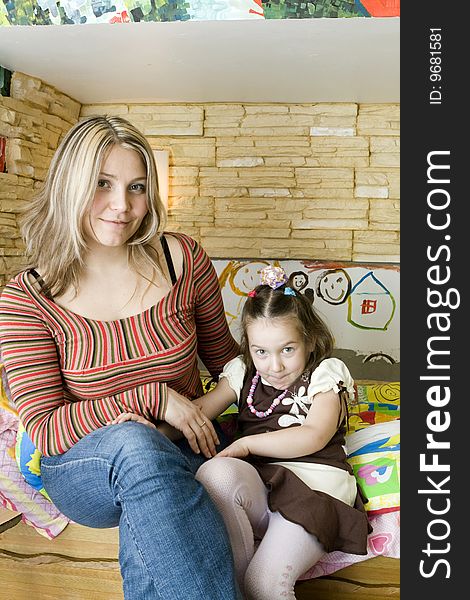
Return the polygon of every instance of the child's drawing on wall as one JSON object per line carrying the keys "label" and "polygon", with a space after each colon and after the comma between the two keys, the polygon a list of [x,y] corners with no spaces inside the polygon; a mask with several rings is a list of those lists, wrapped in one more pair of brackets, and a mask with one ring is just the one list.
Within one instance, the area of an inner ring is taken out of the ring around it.
{"label": "child's drawing on wall", "polygon": [[390,292],[371,270],[367,273],[353,286],[349,274],[343,269],[334,269],[322,273],[317,279],[316,291],[319,298],[332,305],[336,305],[347,302],[348,306],[347,320],[354,326],[365,329],[377,329],[386,330],[394,315],[396,303]]}
{"label": "child's drawing on wall", "polygon": [[289,277],[290,283],[292,288],[298,292],[303,293],[313,304],[315,294],[312,288],[307,287],[309,282],[309,278],[308,274],[303,271],[296,271],[291,273]]}
{"label": "child's drawing on wall", "polygon": [[340,304],[346,301],[350,293],[352,285],[350,277],[344,269],[333,269],[322,273],[318,276],[316,286],[317,295],[326,302],[333,305]]}

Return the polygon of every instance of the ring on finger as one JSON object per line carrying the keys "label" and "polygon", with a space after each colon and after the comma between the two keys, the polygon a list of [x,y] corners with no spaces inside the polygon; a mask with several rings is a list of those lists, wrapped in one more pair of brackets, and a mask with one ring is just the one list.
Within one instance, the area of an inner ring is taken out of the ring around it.
{"label": "ring on finger", "polygon": [[202,428],[205,424],[206,426],[206,421],[204,421],[200,424],[197,424]]}

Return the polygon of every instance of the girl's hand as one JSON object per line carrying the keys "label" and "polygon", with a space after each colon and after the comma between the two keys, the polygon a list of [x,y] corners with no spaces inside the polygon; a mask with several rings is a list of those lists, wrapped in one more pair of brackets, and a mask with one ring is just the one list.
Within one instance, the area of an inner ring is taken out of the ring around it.
{"label": "girl's hand", "polygon": [[114,425],[122,423],[128,421],[133,421],[141,423],[152,428],[156,428],[155,424],[154,424],[143,417],[139,415],[132,413],[127,412],[121,414],[112,421],[108,422],[107,425]]}
{"label": "girl's hand", "polygon": [[216,455],[222,457],[244,458],[248,456],[250,452],[246,438],[240,438],[228,446],[223,450]]}
{"label": "girl's hand", "polygon": [[163,417],[166,422],[182,432],[188,441],[191,448],[198,455],[201,451],[206,458],[210,458],[216,454],[216,446],[220,443],[214,428],[209,418],[205,416],[199,407],[180,394],[168,387],[167,406]]}

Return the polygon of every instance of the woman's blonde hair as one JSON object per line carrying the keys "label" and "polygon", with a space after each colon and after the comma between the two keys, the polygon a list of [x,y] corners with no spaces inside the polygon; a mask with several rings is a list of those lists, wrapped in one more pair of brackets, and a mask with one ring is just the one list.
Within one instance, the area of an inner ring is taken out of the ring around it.
{"label": "woman's blonde hair", "polygon": [[150,264],[154,270],[161,270],[157,253],[151,243],[162,233],[166,223],[166,213],[158,192],[158,176],[153,152],[145,136],[124,118],[113,116],[93,116],[79,122],[66,134],[53,157],[41,191],[35,196],[21,220],[21,231],[24,238],[30,264],[39,270],[48,292],[53,295],[60,295],[72,286],[77,291],[85,251],[87,247],[84,235],[84,218],[92,204],[102,164],[112,147],[119,146],[137,152],[146,166],[147,180],[146,184],[148,211],[139,228],[127,243],[129,264],[136,269],[144,263]]}

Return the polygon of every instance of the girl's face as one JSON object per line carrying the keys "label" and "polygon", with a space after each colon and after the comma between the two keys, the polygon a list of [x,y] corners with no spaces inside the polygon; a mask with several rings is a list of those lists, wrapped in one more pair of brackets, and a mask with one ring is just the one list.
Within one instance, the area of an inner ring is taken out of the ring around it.
{"label": "girl's face", "polygon": [[116,247],[124,245],[139,228],[148,211],[146,183],[147,176],[145,164],[137,152],[116,145],[112,148],[102,164],[92,205],[84,221],[85,236],[89,244],[97,243],[103,246]]}
{"label": "girl's face", "polygon": [[255,366],[262,378],[275,388],[282,390],[288,388],[304,371],[313,347],[307,347],[298,326],[297,319],[292,317],[280,317],[272,319],[259,318],[247,323],[247,335],[250,353]]}

